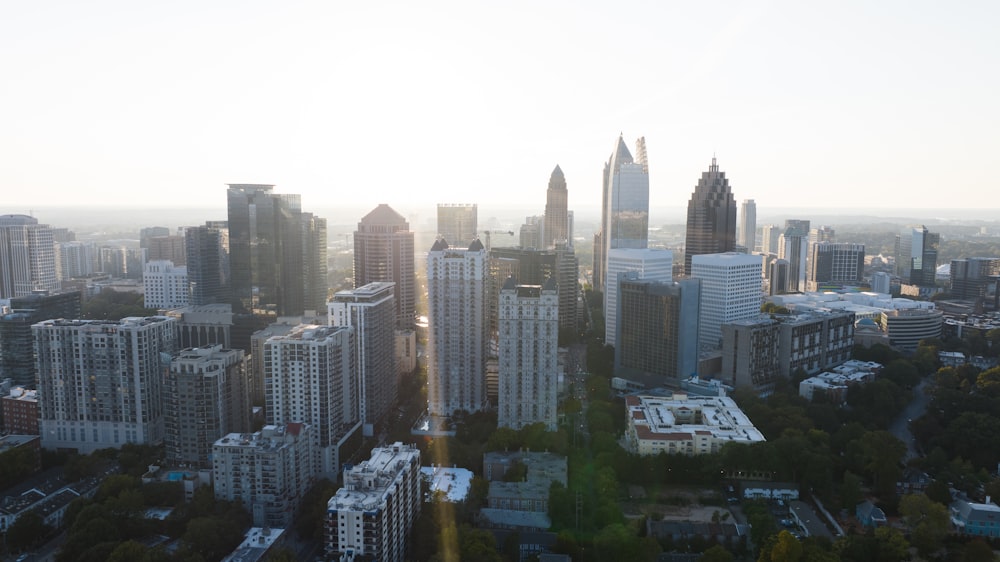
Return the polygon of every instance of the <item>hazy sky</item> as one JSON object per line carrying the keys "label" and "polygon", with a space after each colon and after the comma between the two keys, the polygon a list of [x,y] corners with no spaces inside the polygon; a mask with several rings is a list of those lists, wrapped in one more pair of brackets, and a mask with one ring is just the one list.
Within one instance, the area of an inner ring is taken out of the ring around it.
{"label": "hazy sky", "polygon": [[97,204],[225,207],[225,182],[275,183],[280,192],[301,193],[306,209],[334,205],[341,197],[358,206],[385,202],[402,207],[439,202],[536,205],[542,212],[549,173],[558,162],[568,179],[571,209],[599,206],[602,167],[622,131],[630,148],[640,134],[647,139],[653,206],[682,206],[715,153],[739,200],[752,197],[761,206],[912,207],[998,207],[995,162],[1000,146],[1000,2],[583,2],[221,2],[7,2],[0,13],[0,213],[53,204]]}

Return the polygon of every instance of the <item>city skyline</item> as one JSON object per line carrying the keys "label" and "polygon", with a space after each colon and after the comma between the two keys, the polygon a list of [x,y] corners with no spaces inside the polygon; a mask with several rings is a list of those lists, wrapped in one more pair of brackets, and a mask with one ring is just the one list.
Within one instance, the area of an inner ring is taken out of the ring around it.
{"label": "city skyline", "polygon": [[[13,86],[0,93],[5,130],[0,180],[11,213],[52,202],[113,206],[221,204],[223,196],[212,189],[225,183],[274,182],[320,210],[348,191],[360,207],[387,202],[404,211],[415,204],[475,200],[484,206],[512,201],[544,203],[545,179],[557,163],[572,186],[568,208],[584,210],[600,201],[600,166],[614,133],[646,137],[651,152],[650,207],[682,206],[705,160],[715,154],[725,162],[739,198],[754,198],[760,208],[814,204],[817,191],[868,208],[974,208],[993,181],[989,161],[1000,110],[993,104],[1000,78],[987,71],[998,42],[990,27],[1000,7],[983,1],[942,8],[898,2],[818,7],[778,1],[767,5],[629,6],[609,12],[598,5],[545,4],[505,6],[503,10],[457,4],[437,10],[407,4],[385,7],[306,4],[279,10],[241,4],[175,5],[169,12],[138,5],[108,4],[106,11],[63,2],[56,11],[25,4],[11,8],[0,23],[0,68]],[[630,79],[626,96],[616,81],[593,81],[592,68],[613,68]],[[715,80],[729,87],[706,89],[702,84]],[[810,177],[809,190],[798,190],[801,177]]]}

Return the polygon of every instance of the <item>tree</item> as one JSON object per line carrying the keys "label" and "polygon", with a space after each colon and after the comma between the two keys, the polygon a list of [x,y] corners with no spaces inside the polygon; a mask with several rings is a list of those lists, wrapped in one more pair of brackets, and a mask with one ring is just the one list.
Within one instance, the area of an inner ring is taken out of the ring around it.
{"label": "tree", "polygon": [[860,503],[862,495],[861,486],[861,481],[860,477],[849,471],[845,471],[840,492],[841,508],[851,511]]}
{"label": "tree", "polygon": [[865,469],[872,477],[876,488],[880,494],[886,497],[894,495],[895,491],[895,483],[900,475],[899,465],[907,450],[906,445],[888,431],[869,431],[862,436],[862,447],[865,459]]}
{"label": "tree", "polygon": [[44,522],[43,518],[37,513],[33,511],[29,511],[20,515],[11,525],[7,532],[7,541],[8,545],[11,549],[16,551],[29,549],[45,537],[51,529]]}
{"label": "tree", "polygon": [[948,531],[949,519],[947,508],[943,505],[933,501],[924,494],[907,494],[900,499],[899,510],[904,517],[905,522],[911,533],[912,542],[923,556],[927,556],[941,548],[942,542]]}
{"label": "tree", "polygon": [[699,562],[733,562],[733,554],[720,545],[714,545],[703,552],[702,556],[699,558]]}
{"label": "tree", "polygon": [[875,530],[874,535],[876,542],[879,562],[899,562],[909,558],[909,544],[901,532],[897,529],[889,527],[880,527]]}
{"label": "tree", "polygon": [[974,539],[966,544],[962,549],[962,562],[994,562],[996,558],[992,549],[988,544],[981,539]]}
{"label": "tree", "polygon": [[[797,562],[801,559],[803,551],[802,543],[787,530],[782,530],[778,534],[770,549],[769,556],[766,560],[773,562]],[[762,551],[761,558],[765,555]]]}

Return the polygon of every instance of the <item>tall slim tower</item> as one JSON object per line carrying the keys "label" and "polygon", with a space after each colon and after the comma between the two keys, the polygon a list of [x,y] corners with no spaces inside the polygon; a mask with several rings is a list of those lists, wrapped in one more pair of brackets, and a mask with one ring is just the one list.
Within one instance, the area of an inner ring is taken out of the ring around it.
{"label": "tall slim tower", "polygon": [[713,156],[709,171],[703,172],[688,203],[685,251],[685,275],[691,275],[692,256],[696,255],[724,253],[734,251],[736,242],[736,202],[725,174],[719,170],[715,157]]}
{"label": "tall slim tower", "polygon": [[428,253],[427,277],[429,309],[428,374],[428,403],[430,415],[449,416],[457,411],[477,412],[486,406],[486,369],[488,330],[487,301],[488,255],[482,243],[477,239],[466,249],[452,249],[444,239],[438,239]]}
{"label": "tall slim tower", "polygon": [[355,287],[361,287],[374,282],[394,283],[396,327],[403,330],[413,329],[416,306],[414,255],[414,233],[410,231],[408,223],[404,217],[386,204],[381,204],[362,218],[354,234],[354,277]]}
{"label": "tall slim tower", "polygon": [[230,302],[228,290],[229,276],[228,252],[225,248],[225,235],[222,229],[206,225],[185,228],[185,244],[188,280],[190,296],[190,304],[196,306],[226,303]]}
{"label": "tall slim tower", "polygon": [[373,282],[353,290],[338,291],[328,305],[329,323],[334,326],[353,327],[355,332],[355,353],[357,370],[360,377],[359,390],[360,415],[364,423],[364,435],[374,436],[374,425],[383,419],[397,398],[397,375],[395,354],[388,351],[395,349],[395,311],[393,283]]}
{"label": "tall slim tower", "polygon": [[519,429],[535,423],[544,423],[548,431],[555,431],[558,385],[558,296],[555,280],[550,278],[542,285],[518,285],[513,278],[508,278],[500,292],[498,426]]}
{"label": "tall slim tower", "polygon": [[609,252],[613,249],[643,249],[647,247],[648,237],[649,189],[648,167],[644,137],[640,137],[636,142],[637,158],[634,160],[620,135],[615,149],[604,169],[601,243],[603,247],[601,251],[602,262],[601,267],[602,277],[600,286],[595,283],[595,289],[605,290]]}
{"label": "tall slim tower", "polygon": [[790,219],[785,221],[785,229],[779,240],[778,258],[788,261],[788,277],[785,292],[798,292],[806,290],[806,285],[808,266],[808,239],[810,222],[808,220]]}
{"label": "tall slim tower", "polygon": [[565,241],[570,244],[573,242],[569,239],[568,210],[568,195],[567,184],[561,168],[557,165],[551,174],[546,195],[545,220],[545,248],[553,248],[558,241]]}
{"label": "tall slim tower", "polygon": [[756,207],[754,199],[747,199],[742,202],[740,212],[740,224],[738,244],[744,248],[747,253],[751,253],[755,250],[756,232]]}
{"label": "tall slim tower", "polygon": [[437,204],[437,217],[438,237],[442,238],[452,247],[466,247],[477,237],[478,227],[478,208],[476,204]]}
{"label": "tall slim tower", "polygon": [[26,215],[0,215],[0,300],[31,294],[34,290],[47,290],[54,291],[60,288],[57,272],[56,257],[52,229],[47,225],[39,224],[36,218]]}

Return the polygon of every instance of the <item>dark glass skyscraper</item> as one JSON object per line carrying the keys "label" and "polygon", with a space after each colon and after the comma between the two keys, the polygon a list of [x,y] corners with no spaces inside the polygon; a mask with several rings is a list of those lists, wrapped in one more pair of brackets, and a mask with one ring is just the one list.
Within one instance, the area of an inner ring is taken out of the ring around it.
{"label": "dark glass skyscraper", "polygon": [[229,275],[228,256],[223,243],[224,236],[222,230],[205,225],[185,229],[185,244],[188,280],[190,292],[189,303],[193,306],[230,302],[228,287]]}
{"label": "dark glass skyscraper", "polygon": [[720,172],[714,156],[709,171],[703,172],[688,203],[685,251],[685,275],[691,275],[691,257],[696,255],[724,253],[734,251],[736,241],[736,219],[737,209],[736,202],[724,172]]}
{"label": "dark glass skyscraper", "polygon": [[38,382],[35,363],[34,344],[31,326],[36,323],[57,318],[75,319],[81,317],[82,303],[82,294],[78,291],[54,293],[42,291],[28,295],[12,298],[10,304],[12,312],[0,317],[0,381],[6,378],[12,378],[15,385],[35,388]]}

